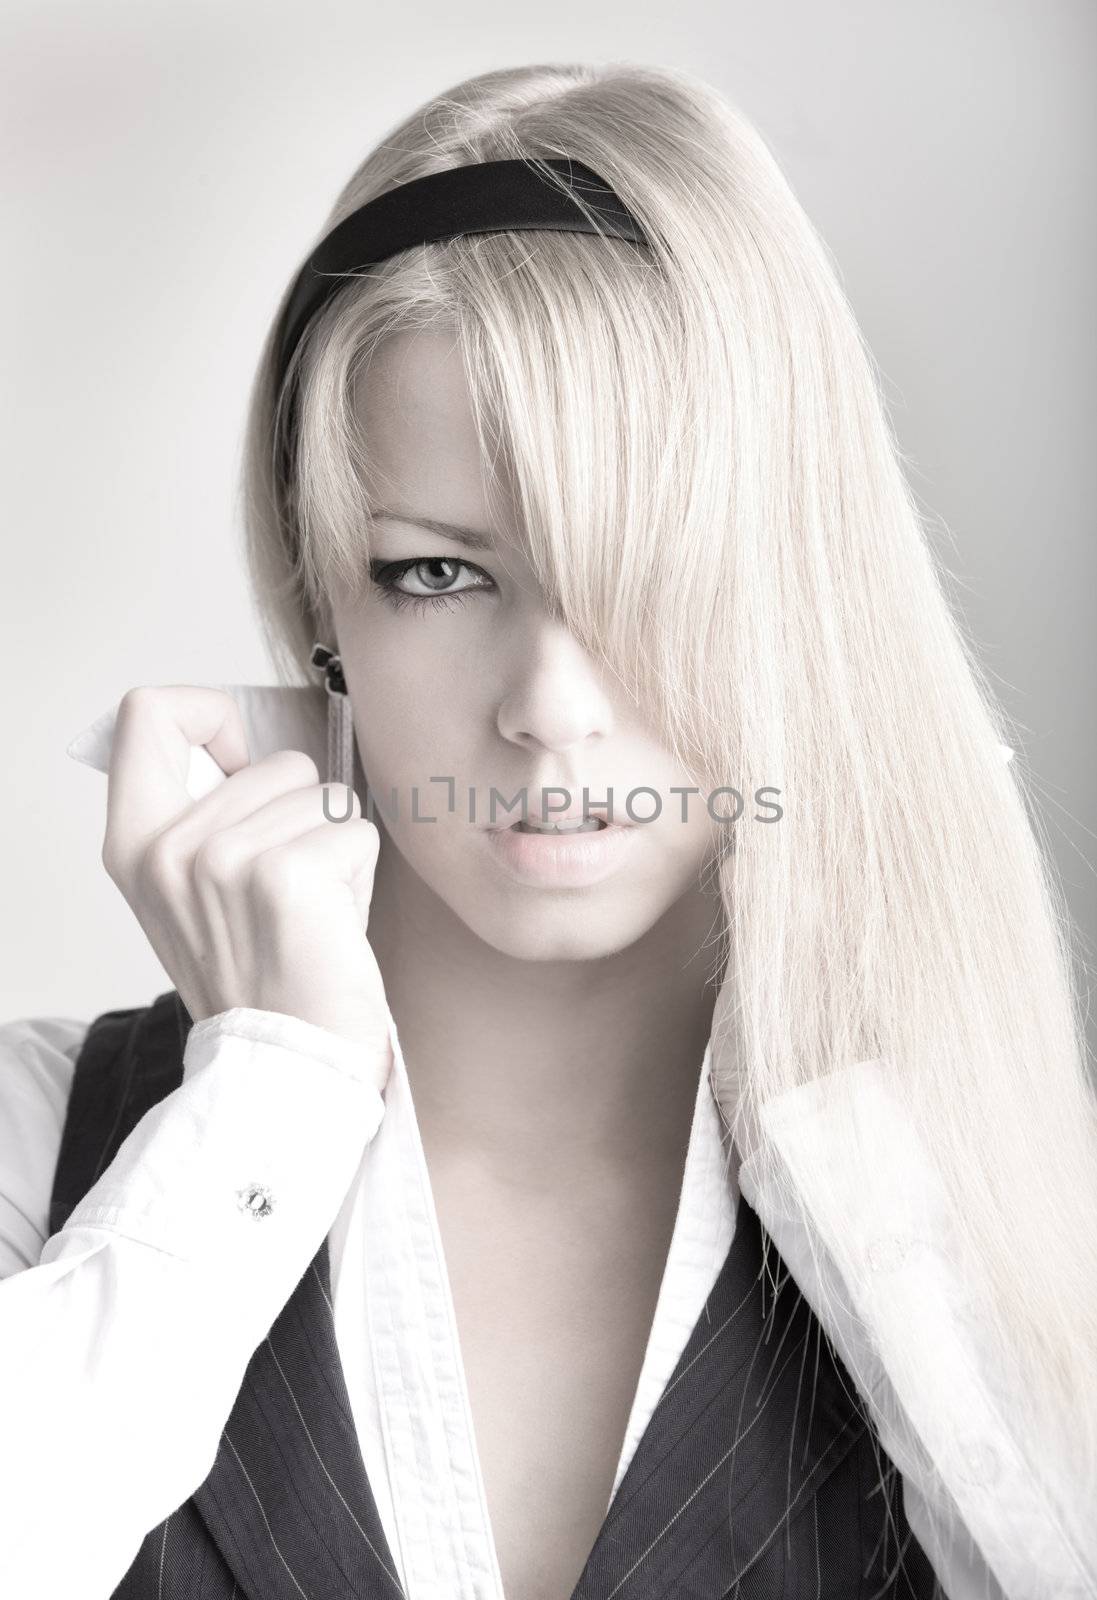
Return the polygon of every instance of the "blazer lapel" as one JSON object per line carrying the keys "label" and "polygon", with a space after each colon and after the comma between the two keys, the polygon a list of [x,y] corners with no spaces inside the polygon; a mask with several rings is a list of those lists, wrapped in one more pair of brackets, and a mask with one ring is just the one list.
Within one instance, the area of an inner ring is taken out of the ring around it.
{"label": "blazer lapel", "polygon": [[402,1591],[363,1464],[337,1348],[331,1300],[328,1248],[326,1239],[249,1364],[210,1473],[192,1498],[244,1594],[251,1600],[398,1600]]}
{"label": "blazer lapel", "polygon": [[868,1426],[864,1415],[817,1322],[771,1243],[767,1262],[762,1257],[763,1230],[757,1216],[740,1194],[735,1232],[727,1260],[614,1498],[571,1600],[646,1600],[653,1595],[674,1595],[677,1600],[712,1600],[728,1594],[844,1458]]}

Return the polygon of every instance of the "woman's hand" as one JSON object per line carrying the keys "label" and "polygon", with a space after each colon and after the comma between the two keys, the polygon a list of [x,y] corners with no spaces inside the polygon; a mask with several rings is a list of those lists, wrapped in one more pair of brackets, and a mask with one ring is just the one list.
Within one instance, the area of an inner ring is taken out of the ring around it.
{"label": "woman's hand", "polygon": [[[103,865],[124,895],[195,1022],[237,1005],[275,1011],[304,1019],[359,1043],[377,1059],[381,1088],[391,1066],[387,1005],[380,970],[366,937],[379,839],[376,825],[362,818],[357,795],[347,822],[331,822],[323,814],[323,789],[314,760],[299,750],[283,750],[251,765],[240,709],[229,693],[199,686],[131,688],[119,706],[110,765]],[[213,791],[195,802],[185,788],[191,745],[203,745],[228,777]],[[347,787],[332,784],[327,809],[337,818],[347,812]]]}

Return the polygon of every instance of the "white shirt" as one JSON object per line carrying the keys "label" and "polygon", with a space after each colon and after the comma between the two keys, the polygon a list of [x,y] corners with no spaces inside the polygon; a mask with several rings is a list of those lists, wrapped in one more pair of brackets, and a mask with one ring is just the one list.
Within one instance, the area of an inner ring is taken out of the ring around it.
{"label": "white shirt", "polygon": [[[336,1337],[367,1474],[408,1600],[503,1600],[436,1213],[398,1033],[390,1016],[395,1068],[382,1098],[366,1077],[351,1043],[299,1019],[240,1007],[194,1025],[186,1043],[183,1084],[147,1113],[62,1229],[48,1237],[48,1207],[72,1072],[87,1024],[62,1018],[16,1020],[0,1029],[0,1593],[88,1600],[111,1595],[145,1536],[206,1479],[248,1362],[326,1235],[329,1242]],[[974,1345],[947,1251],[947,1228],[930,1159],[905,1126],[883,1062],[863,1062],[788,1094],[764,1113],[794,1187],[807,1182],[803,1151],[827,1149],[827,1179],[808,1198],[819,1235],[811,1241],[736,1151],[725,1156],[708,1046],[702,1064],[676,1222],[614,1484],[620,1480],[729,1250],[740,1190],[757,1213],[867,1401],[883,1446],[902,1474],[907,1518],[951,1600],[1091,1600],[1097,1593],[1097,1540],[1054,1463],[1020,1460],[990,1353]],[[286,733],[313,691],[231,688],[244,709],[253,757],[297,740]],[[271,1214],[256,1220],[237,1198],[256,1182],[270,1190]]]}

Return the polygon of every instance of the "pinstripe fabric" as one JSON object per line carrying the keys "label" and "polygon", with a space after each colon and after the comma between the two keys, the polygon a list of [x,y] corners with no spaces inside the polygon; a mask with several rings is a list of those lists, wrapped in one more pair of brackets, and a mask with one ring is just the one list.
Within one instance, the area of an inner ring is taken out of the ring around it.
{"label": "pinstripe fabric", "polygon": [[[742,1196],[732,1247],[696,1326],[623,1478],[571,1600],[942,1600],[929,1563],[911,1536],[902,1507],[901,1482],[882,1455],[853,1385],[772,1244],[763,1264],[763,1229]],[[362,1461],[336,1342],[326,1239],[249,1364],[208,1477],[187,1502],[147,1535],[114,1600],[394,1600],[401,1592]],[[149,1007],[105,1014],[92,1024],[77,1064],[54,1184],[51,1222],[59,1228],[144,1112],[179,1083],[189,1017],[173,990]]]}
{"label": "pinstripe fabric", "polygon": [[833,1600],[841,1596],[933,1596],[937,1587],[925,1556],[915,1547],[900,1564],[888,1540],[888,1517],[897,1517],[902,1536],[910,1536],[894,1492],[868,1510],[876,1456],[874,1435],[853,1385],[794,1281],[773,1250],[763,1264],[763,1231],[756,1214],[740,1195],[735,1235],[726,1262],[618,1490],[572,1600],[647,1600],[655,1595],[707,1600],[728,1596]]}
{"label": "pinstripe fabric", "polygon": [[146,1007],[109,1011],[96,1018],[87,1030],[73,1078],[53,1186],[49,1216],[50,1232],[56,1232],[113,1158],[122,1142],[151,1107],[178,1086],[182,1079],[182,1055],[191,1020],[175,990]]}

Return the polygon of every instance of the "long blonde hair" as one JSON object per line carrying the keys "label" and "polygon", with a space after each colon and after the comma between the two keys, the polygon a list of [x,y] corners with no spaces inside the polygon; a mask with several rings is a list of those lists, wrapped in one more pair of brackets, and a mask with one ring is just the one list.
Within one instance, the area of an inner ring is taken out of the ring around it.
{"label": "long blonde hair", "polygon": [[947,579],[903,474],[878,375],[825,248],[757,130],[708,86],[677,72],[625,66],[536,67],[487,73],[438,96],[387,137],[350,178],[317,237],[381,190],[440,168],[488,158],[573,156],[602,173],[644,225],[650,247],[562,234],[499,234],[422,247],[348,279],[317,317],[295,358],[296,424],[275,377],[273,323],[252,396],[245,464],[247,554],[281,678],[304,682],[312,640],[329,636],[326,595],[367,570],[370,536],[361,469],[368,449],[350,405],[354,377],[388,332],[440,324],[459,337],[484,452],[514,491],[524,546],[550,606],[641,704],[700,783],[778,787],[785,813],[777,826],[743,825],[719,873],[727,926],[714,1074],[726,1115],[773,1187],[787,1180],[760,1113],[784,1094],[857,1063],[886,1061],[906,1116],[933,1158],[949,1201],[956,1258],[980,1297],[1015,1407],[1008,1421],[1035,1460],[1052,1458],[1097,1497],[1097,1116],[1072,969],[1072,930],[1021,757],[1005,765],[1000,745],[1018,743],[946,599]]}

